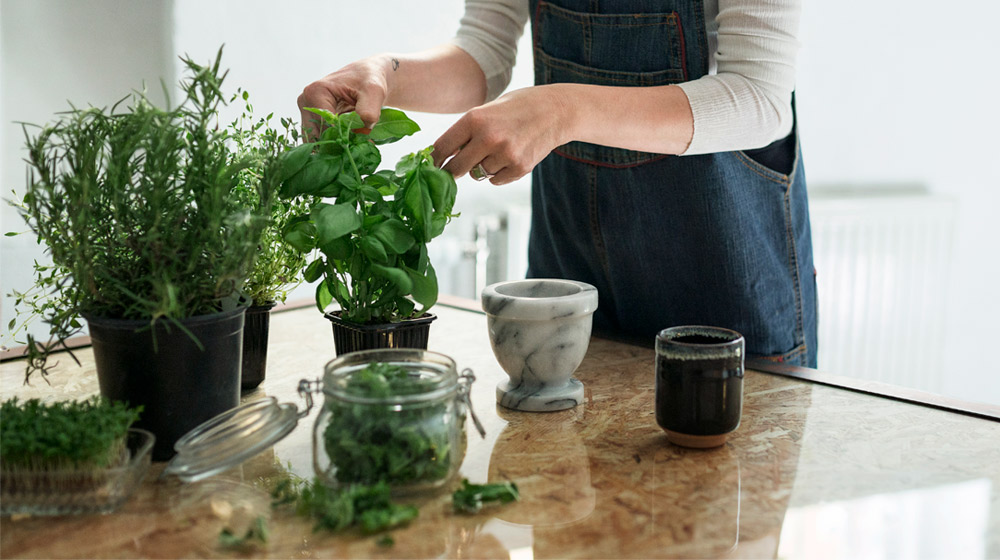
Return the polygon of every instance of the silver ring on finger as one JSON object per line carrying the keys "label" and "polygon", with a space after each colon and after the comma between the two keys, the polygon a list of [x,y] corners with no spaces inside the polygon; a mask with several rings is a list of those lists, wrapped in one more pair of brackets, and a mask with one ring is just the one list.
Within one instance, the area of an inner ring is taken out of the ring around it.
{"label": "silver ring on finger", "polygon": [[488,179],[492,179],[495,175],[487,172],[481,162],[469,171],[471,177],[476,181],[480,181]]}

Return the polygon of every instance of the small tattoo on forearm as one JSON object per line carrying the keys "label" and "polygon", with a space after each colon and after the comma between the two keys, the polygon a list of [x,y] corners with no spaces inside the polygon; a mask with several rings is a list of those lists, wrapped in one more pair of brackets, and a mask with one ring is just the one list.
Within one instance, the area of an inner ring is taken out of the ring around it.
{"label": "small tattoo on forearm", "polygon": [[394,58],[391,59],[392,67],[393,71],[394,71],[398,70],[399,64],[400,64],[398,59]]}

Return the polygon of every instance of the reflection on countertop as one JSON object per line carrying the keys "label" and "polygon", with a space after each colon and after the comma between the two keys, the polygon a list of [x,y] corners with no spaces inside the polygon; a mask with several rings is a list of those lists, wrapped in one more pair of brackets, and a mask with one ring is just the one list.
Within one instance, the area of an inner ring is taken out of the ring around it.
{"label": "reflection on countertop", "polygon": [[[140,490],[118,513],[102,516],[0,519],[0,557],[232,557],[234,553],[217,548],[218,530],[241,515],[266,515],[271,533],[269,543],[253,552],[254,557],[533,558],[711,558],[1000,557],[1000,423],[754,371],[747,372],[742,424],[725,446],[711,450],[689,450],[670,445],[655,422],[653,407],[653,350],[595,338],[577,375],[587,389],[582,406],[549,414],[512,411],[496,406],[495,386],[507,378],[490,351],[483,314],[440,305],[429,348],[450,355],[478,376],[472,392],[473,404],[488,433],[484,440],[468,424],[468,450],[460,474],[474,482],[512,480],[521,487],[523,501],[464,517],[450,511],[450,489],[410,500],[421,508],[418,520],[392,532],[394,547],[378,548],[375,538],[351,532],[340,535],[314,533],[309,522],[268,507],[266,481],[288,469],[301,476],[311,476],[311,433],[315,411],[285,440],[237,468],[193,486],[157,478],[162,465],[155,466]],[[312,307],[273,315],[266,381],[245,400],[267,395],[303,406],[295,392],[299,379],[320,377],[323,364],[334,356],[328,324]],[[98,391],[91,356],[79,350],[82,367],[64,359],[49,381],[23,387],[21,362],[0,365],[1,396],[81,397]]]}

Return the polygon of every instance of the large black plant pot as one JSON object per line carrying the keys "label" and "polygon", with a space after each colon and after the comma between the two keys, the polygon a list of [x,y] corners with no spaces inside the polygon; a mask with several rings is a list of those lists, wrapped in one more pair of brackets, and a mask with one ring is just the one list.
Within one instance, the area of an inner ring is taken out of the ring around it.
{"label": "large black plant pot", "polygon": [[105,397],[144,408],[135,426],[152,432],[156,437],[152,460],[165,461],[174,455],[174,444],[182,436],[203,422],[238,405],[240,397],[240,375],[245,307],[237,310],[188,318],[180,321],[188,332],[163,319],[151,328],[148,321],[111,319],[84,315],[89,324],[101,394]]}
{"label": "large black plant pot", "polygon": [[275,306],[276,302],[270,302],[259,306],[252,306],[247,310],[244,327],[241,381],[241,390],[246,391],[254,389],[260,385],[265,378],[268,345],[270,312]]}
{"label": "large black plant pot", "polygon": [[369,324],[359,324],[346,321],[340,317],[340,311],[332,311],[324,315],[332,324],[336,356],[355,351],[388,348],[408,348],[427,349],[429,335],[430,323],[436,319],[435,315],[427,312],[418,317],[395,323]]}

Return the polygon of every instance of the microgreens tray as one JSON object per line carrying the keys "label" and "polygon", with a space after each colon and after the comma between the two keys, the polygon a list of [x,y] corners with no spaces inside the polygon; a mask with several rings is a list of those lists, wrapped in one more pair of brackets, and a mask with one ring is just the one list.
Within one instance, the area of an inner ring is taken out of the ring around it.
{"label": "microgreens tray", "polygon": [[109,513],[115,511],[133,494],[144,478],[151,462],[151,450],[155,437],[145,430],[132,428],[128,430],[126,451],[117,465],[103,469],[53,470],[42,472],[23,472],[5,473],[0,480],[0,515],[24,514],[37,515],[54,515],[100,513]]}

